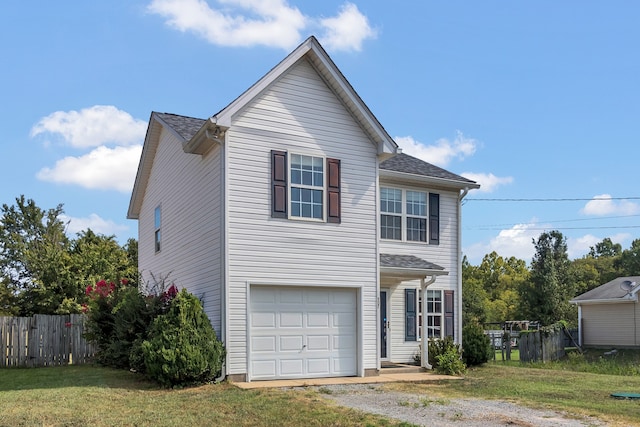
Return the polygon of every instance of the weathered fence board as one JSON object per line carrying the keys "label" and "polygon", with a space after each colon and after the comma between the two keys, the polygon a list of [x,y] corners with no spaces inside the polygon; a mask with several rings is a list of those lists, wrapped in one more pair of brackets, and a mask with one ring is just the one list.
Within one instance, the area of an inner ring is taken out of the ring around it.
{"label": "weathered fence board", "polygon": [[564,333],[563,329],[551,332],[533,331],[525,333],[521,333],[519,340],[519,353],[520,361],[525,362],[530,362],[541,361],[545,362],[557,360],[565,356]]}
{"label": "weathered fence board", "polygon": [[32,317],[0,317],[0,367],[23,367],[50,366],[88,363],[92,358],[95,352],[94,346],[84,339],[84,316],[80,314],[54,316],[46,315],[36,315]]}

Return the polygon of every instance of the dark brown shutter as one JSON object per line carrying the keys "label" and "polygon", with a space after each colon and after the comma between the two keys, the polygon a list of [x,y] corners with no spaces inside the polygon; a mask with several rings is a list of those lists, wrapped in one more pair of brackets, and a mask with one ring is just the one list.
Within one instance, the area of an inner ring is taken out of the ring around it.
{"label": "dark brown shutter", "polygon": [[272,164],[272,211],[271,216],[275,218],[287,218],[287,165],[287,152],[282,151],[271,150]]}
{"label": "dark brown shutter", "polygon": [[327,168],[327,222],[332,223],[341,223],[341,206],[340,181],[341,183],[340,174],[340,160],[336,159],[326,158]]}
{"label": "dark brown shutter", "polygon": [[417,341],[417,332],[416,328],[417,324],[417,294],[416,289],[405,289],[405,341]]}
{"label": "dark brown shutter", "polygon": [[439,194],[433,193],[429,193],[429,244],[439,245],[439,227],[440,223],[439,218]]}
{"label": "dark brown shutter", "polygon": [[444,290],[444,327],[445,337],[454,337],[454,291],[449,290],[449,291]]}

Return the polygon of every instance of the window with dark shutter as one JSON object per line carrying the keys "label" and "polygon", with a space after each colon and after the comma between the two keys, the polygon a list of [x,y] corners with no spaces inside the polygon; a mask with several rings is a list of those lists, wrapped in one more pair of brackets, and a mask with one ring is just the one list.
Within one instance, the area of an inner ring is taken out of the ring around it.
{"label": "window with dark shutter", "polygon": [[341,223],[341,203],[340,184],[341,180],[340,173],[340,160],[336,159],[326,158],[327,168],[327,222],[334,223]]}
{"label": "window with dark shutter", "polygon": [[405,341],[417,341],[417,306],[416,289],[405,289]]}
{"label": "window with dark shutter", "polygon": [[439,218],[439,194],[433,193],[429,193],[429,244],[439,245],[439,227],[440,223]]}
{"label": "window with dark shutter", "polygon": [[272,217],[277,218],[287,218],[287,208],[288,204],[287,199],[287,152],[282,151],[271,150],[272,162]]}
{"label": "window with dark shutter", "polygon": [[444,291],[444,333],[445,337],[454,337],[454,291],[447,290],[449,291]]}

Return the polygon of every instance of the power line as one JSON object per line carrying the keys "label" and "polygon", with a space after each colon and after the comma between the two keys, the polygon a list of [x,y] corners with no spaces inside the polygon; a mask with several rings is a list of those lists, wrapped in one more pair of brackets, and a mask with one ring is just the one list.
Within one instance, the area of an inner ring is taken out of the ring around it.
{"label": "power line", "polygon": [[[526,230],[541,231],[549,230],[553,229],[562,230],[582,230],[605,229],[633,229],[640,228],[640,225],[633,225],[629,226],[606,226],[584,227],[527,227]],[[503,230],[505,227],[489,226],[479,226],[477,227],[470,227],[464,229],[481,230]]]}
{"label": "power line", "polygon": [[562,202],[585,201],[599,201],[622,200],[640,200],[640,196],[636,196],[632,197],[603,197],[581,198],[467,198],[463,200],[468,201],[480,201],[503,202]]}
{"label": "power line", "polygon": [[[623,218],[640,217],[640,214],[633,214],[629,215],[609,216],[589,218],[572,219],[550,220],[538,220],[534,223],[545,224],[549,224],[571,222],[579,222],[601,220],[618,219]],[[482,225],[470,226],[470,228],[474,229],[482,227],[510,227],[518,225],[523,224],[523,222],[518,222],[514,223],[508,223],[490,224]]]}

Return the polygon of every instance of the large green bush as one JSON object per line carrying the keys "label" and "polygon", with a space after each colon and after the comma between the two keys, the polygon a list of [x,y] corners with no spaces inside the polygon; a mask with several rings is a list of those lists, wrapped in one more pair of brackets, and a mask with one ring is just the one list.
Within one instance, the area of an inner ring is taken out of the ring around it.
{"label": "large green bush", "polygon": [[452,375],[456,375],[464,372],[465,368],[464,364],[461,359],[462,352],[459,344],[455,343],[452,337],[446,337],[442,339],[430,339],[428,343],[428,351],[429,361],[435,371],[441,373]]}
{"label": "large green bush", "polygon": [[156,317],[153,321],[149,330],[148,337],[142,344],[142,350],[147,374],[153,379],[166,386],[184,385],[209,381],[215,379],[221,371],[225,354],[225,350],[222,344],[217,338],[215,332],[198,299],[183,289],[171,302],[166,314]]}
{"label": "large green bush", "polygon": [[492,358],[494,350],[491,344],[490,338],[485,334],[481,325],[476,322],[472,322],[465,325],[462,332],[463,354],[463,359],[467,366],[473,366],[485,363]]}

